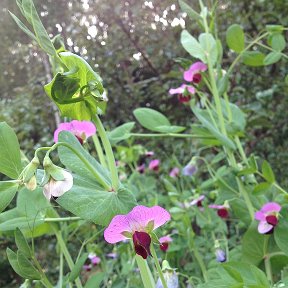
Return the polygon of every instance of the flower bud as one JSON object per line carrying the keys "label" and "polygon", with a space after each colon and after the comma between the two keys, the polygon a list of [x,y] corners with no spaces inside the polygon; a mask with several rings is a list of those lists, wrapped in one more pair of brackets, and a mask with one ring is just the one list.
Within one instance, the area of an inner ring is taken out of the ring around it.
{"label": "flower bud", "polygon": [[20,178],[22,182],[26,187],[28,189],[32,191],[37,187],[36,174],[37,169],[40,163],[38,158],[39,157],[35,156],[34,157],[30,163],[24,168],[20,176]]}
{"label": "flower bud", "polygon": [[[163,260],[162,265],[162,269],[164,278],[168,288],[177,288],[179,287],[179,283],[177,273],[176,275],[175,269],[171,268],[167,260]],[[162,288],[164,287],[160,278],[159,278],[156,284],[156,288]]]}

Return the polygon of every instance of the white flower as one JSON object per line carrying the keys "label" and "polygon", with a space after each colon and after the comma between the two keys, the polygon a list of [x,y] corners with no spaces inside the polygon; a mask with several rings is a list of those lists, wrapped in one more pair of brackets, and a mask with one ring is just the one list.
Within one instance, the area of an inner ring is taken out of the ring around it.
{"label": "white flower", "polygon": [[68,172],[64,170],[62,170],[62,171],[64,178],[63,180],[59,181],[56,180],[50,176],[50,178],[48,182],[44,185],[43,189],[43,193],[45,197],[49,200],[50,200],[52,196],[55,197],[59,197],[63,195],[63,194],[71,189],[73,185],[73,179],[72,175]]}

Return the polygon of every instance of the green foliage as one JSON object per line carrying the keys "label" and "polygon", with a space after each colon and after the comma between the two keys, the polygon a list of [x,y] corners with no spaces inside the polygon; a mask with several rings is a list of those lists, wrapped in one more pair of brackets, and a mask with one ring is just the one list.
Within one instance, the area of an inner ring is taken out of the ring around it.
{"label": "green foliage", "polygon": [[0,212],[2,212],[10,203],[12,201],[18,190],[18,183],[7,181],[1,181],[0,184],[0,196],[1,200],[0,205]]}
{"label": "green foliage", "polygon": [[130,133],[133,128],[134,128],[135,124],[135,122],[129,122],[127,123],[126,123],[117,127],[108,133],[108,137],[111,144],[111,145],[115,145],[121,141],[130,138]]}
{"label": "green foliage", "polygon": [[226,33],[226,41],[229,48],[238,53],[242,52],[244,50],[245,46],[245,37],[244,32],[241,26],[237,24],[232,24],[228,29]]}

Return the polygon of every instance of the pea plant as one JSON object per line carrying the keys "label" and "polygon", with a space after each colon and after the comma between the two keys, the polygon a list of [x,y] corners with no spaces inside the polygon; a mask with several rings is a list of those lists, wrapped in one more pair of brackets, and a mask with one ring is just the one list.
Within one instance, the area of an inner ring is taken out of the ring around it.
{"label": "pea plant", "polygon": [[[230,82],[234,75],[234,68],[242,64],[254,67],[277,65],[287,60],[285,36],[286,28],[280,25],[269,25],[254,39],[250,39],[239,24],[234,24],[227,29],[225,43],[217,35],[216,10],[209,11],[201,0],[199,14],[182,0],[178,4],[191,20],[198,23],[201,35],[192,35],[186,30],[182,30],[180,42],[191,58],[181,60],[182,78],[174,80],[180,84],[178,88],[173,87],[167,92],[191,109],[191,123],[188,127],[173,125],[161,112],[148,108],[136,108],[133,114],[146,133],[135,132],[135,122],[128,122],[107,132],[101,121],[107,105],[107,94],[101,78],[83,58],[66,50],[60,35],[50,39],[31,0],[16,0],[25,23],[10,12],[16,23],[49,57],[53,74],[53,80],[44,86],[45,93],[54,102],[65,122],[61,123],[54,134],[54,146],[36,148],[33,160],[28,159],[21,150],[16,135],[11,127],[4,122],[0,123],[0,172],[5,178],[0,183],[0,233],[5,236],[14,233],[16,245],[7,249],[7,257],[12,268],[24,281],[21,287],[143,287],[147,288],[208,287],[288,287],[288,202],[287,191],[279,185],[269,163],[253,154],[245,154],[246,126],[246,114],[231,100]],[[156,152],[134,141],[149,138],[156,142],[182,140],[196,147],[192,156],[189,150],[182,152],[192,159],[184,165],[177,157],[177,151],[168,159],[159,159]],[[54,243],[54,254],[59,257],[55,276],[39,256],[39,238]],[[222,62],[225,49],[235,56],[229,68]]]}

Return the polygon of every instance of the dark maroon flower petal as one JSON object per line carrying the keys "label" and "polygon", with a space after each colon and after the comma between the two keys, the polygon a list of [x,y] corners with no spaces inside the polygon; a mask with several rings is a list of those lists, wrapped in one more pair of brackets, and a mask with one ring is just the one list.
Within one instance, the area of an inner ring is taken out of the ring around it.
{"label": "dark maroon flower petal", "polygon": [[198,207],[203,207],[202,202],[200,199],[199,202],[198,200],[196,204],[197,206]]}
{"label": "dark maroon flower petal", "polygon": [[167,251],[169,244],[167,242],[163,242],[165,243],[160,244],[160,249],[165,252]]}
{"label": "dark maroon flower petal", "polygon": [[196,84],[200,83],[202,79],[202,78],[201,74],[195,74],[193,77],[192,82]]}
{"label": "dark maroon flower petal", "polygon": [[186,95],[180,94],[179,93],[178,98],[179,102],[184,103],[186,103],[190,101],[191,97],[190,95],[184,96]]}
{"label": "dark maroon flower petal", "polygon": [[229,213],[227,209],[223,208],[219,209],[217,211],[218,216],[224,219],[228,218],[229,217]]}
{"label": "dark maroon flower petal", "polygon": [[278,224],[278,218],[274,215],[269,215],[267,216],[266,217],[267,224],[268,223],[272,225],[275,226]]}
{"label": "dark maroon flower petal", "polygon": [[82,138],[77,136],[78,135],[75,135],[77,139],[80,143],[82,146],[83,144],[83,139]]}
{"label": "dark maroon flower petal", "polygon": [[143,259],[145,259],[151,254],[150,250],[151,238],[148,233],[135,231],[133,235],[133,241],[136,254],[140,255]]}

